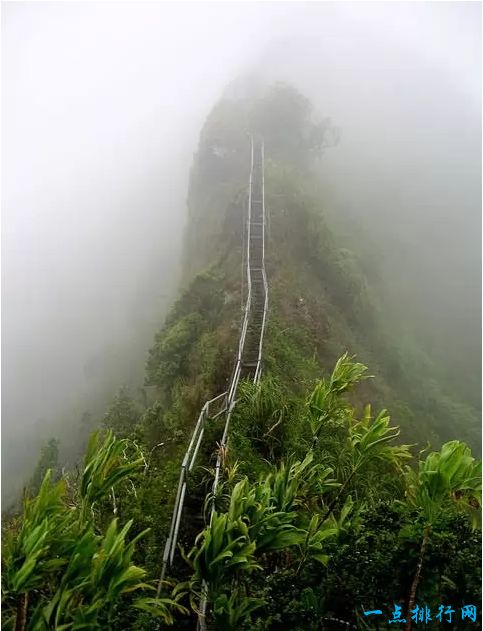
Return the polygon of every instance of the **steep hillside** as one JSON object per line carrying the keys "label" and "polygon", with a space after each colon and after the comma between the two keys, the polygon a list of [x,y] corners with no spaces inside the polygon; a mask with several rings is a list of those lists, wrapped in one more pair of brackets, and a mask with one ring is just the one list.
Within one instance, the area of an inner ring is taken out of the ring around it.
{"label": "steep hillside", "polygon": [[[49,473],[36,500],[26,504],[24,514],[7,525],[4,570],[6,629],[48,629],[53,616],[68,628],[148,629],[169,627],[193,629],[203,594],[207,601],[206,628],[255,630],[367,628],[390,629],[388,609],[399,602],[408,620],[420,603],[453,605],[461,621],[463,606],[480,601],[480,546],[481,468],[462,439],[477,451],[479,431],[477,412],[441,389],[424,354],[399,343],[397,328],[386,320],[376,257],[357,242],[351,250],[352,233],[342,239],[324,211],[324,197],[314,167],[324,148],[333,144],[334,133],[327,120],[316,121],[308,101],[289,86],[276,85],[254,99],[224,99],[212,110],[203,129],[191,172],[183,264],[183,285],[147,356],[145,388],[134,398],[123,388],[113,400],[101,423],[118,437],[92,438],[82,472],[65,477],[58,460],[57,443],[46,446],[29,489],[34,496],[48,468],[61,480],[49,496]],[[179,541],[183,548],[160,591],[164,600],[154,599],[175,499],[181,462],[203,402],[226,390],[234,364],[245,297],[243,255],[250,149],[248,133],[260,134],[265,140],[266,264],[269,283],[269,319],[264,344],[263,377],[259,385],[242,381],[232,421],[229,447],[223,454],[222,481],[217,493],[211,496],[214,463],[219,452],[224,416],[207,420],[196,466],[189,475]],[[115,582],[94,563],[122,551]],[[371,626],[363,612],[385,608],[386,620]],[[40,549],[31,546],[37,526],[45,529],[45,545]],[[117,522],[131,524],[117,536]],[[75,547],[86,535],[86,549]],[[132,546],[123,548],[129,530]]]}
{"label": "steep hillside", "polygon": [[210,265],[226,278],[225,290],[229,293],[240,286],[241,271],[242,215],[248,163],[247,130],[254,129],[264,135],[266,150],[266,202],[268,217],[267,263],[270,280],[270,314],[267,341],[266,363],[271,372],[283,375],[296,389],[303,379],[315,379],[346,350],[368,364],[376,379],[367,383],[362,395],[389,407],[400,424],[406,440],[434,444],[459,436],[479,450],[479,416],[477,411],[440,387],[429,358],[389,320],[384,307],[384,294],[377,268],[377,252],[368,251],[353,232],[339,239],[324,211],[324,198],[313,167],[331,131],[327,122],[312,123],[310,104],[300,95],[286,86],[277,86],[257,101],[221,101],[210,115],[201,136],[200,148],[194,160],[189,195],[189,216],[185,252],[185,279]]}

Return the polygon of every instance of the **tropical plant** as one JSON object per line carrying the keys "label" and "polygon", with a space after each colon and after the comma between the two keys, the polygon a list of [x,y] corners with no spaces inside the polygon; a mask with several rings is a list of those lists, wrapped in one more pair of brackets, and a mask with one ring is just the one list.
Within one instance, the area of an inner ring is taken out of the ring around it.
{"label": "tropical plant", "polygon": [[279,507],[274,501],[273,489],[270,483],[270,476],[265,479],[252,485],[246,478],[237,483],[232,492],[228,515],[233,519],[239,519],[246,525],[250,539],[254,542],[257,555],[271,551],[279,550],[290,545],[296,545],[302,533],[294,526],[295,513]]}
{"label": "tropical plant", "polygon": [[245,591],[239,588],[234,588],[229,595],[225,593],[219,595],[216,599],[213,605],[213,612],[215,621],[218,629],[222,629],[228,631],[233,631],[239,628],[240,624],[246,620],[255,610],[263,605],[263,599],[248,596]]}
{"label": "tropical plant", "polygon": [[338,528],[330,525],[327,520],[323,521],[320,515],[314,514],[310,520],[304,539],[299,547],[300,559],[296,572],[297,576],[302,567],[309,559],[313,559],[321,564],[326,565],[329,559],[328,555],[324,553],[324,546],[325,542],[328,538],[336,536],[338,532]]}
{"label": "tropical plant", "polygon": [[216,592],[224,581],[231,578],[241,571],[250,572],[260,567],[256,562],[254,554],[257,545],[250,539],[247,525],[240,518],[232,519],[229,513],[218,514],[214,511],[210,525],[200,534],[201,544],[199,548],[195,550],[192,556],[194,569],[196,574],[206,580]]}
{"label": "tropical plant", "polygon": [[[407,471],[408,485],[407,501],[409,505],[417,509],[423,516],[424,524],[417,566],[411,586],[408,604],[408,612],[414,608],[417,590],[420,579],[425,556],[430,540],[434,523],[444,508],[449,505],[458,511],[469,513],[474,527],[481,515],[482,468],[481,461],[476,461],[467,445],[456,440],[443,444],[439,452],[433,452],[428,455],[425,460],[419,462],[419,468],[417,472],[412,470]],[[411,613],[407,613],[407,631],[411,631],[412,625]]]}
{"label": "tropical plant", "polygon": [[336,425],[344,420],[352,408],[341,396],[349,390],[363,378],[367,378],[364,374],[367,369],[363,364],[353,362],[351,357],[346,352],[337,362],[330,377],[322,379],[316,385],[307,401],[307,408],[309,415],[309,422],[312,433],[314,447],[319,438],[322,429],[329,428],[327,424]]}
{"label": "tropical plant", "polygon": [[325,540],[337,534],[339,526],[334,519],[324,524],[317,515],[308,521],[304,513],[326,490],[339,486],[331,477],[332,469],[313,463],[313,453],[309,452],[303,461],[291,461],[286,465],[282,463],[267,475],[252,484],[245,475],[232,487],[226,513],[212,512],[210,523],[198,537],[193,548],[185,557],[194,572],[189,582],[178,585],[174,593],[189,592],[192,609],[198,611],[198,601],[205,600],[211,607],[219,628],[232,628],[249,615],[264,602],[247,594],[246,585],[247,578],[262,569],[261,562],[266,556],[291,548],[299,552],[299,569],[309,560],[314,559],[324,563],[323,549]]}
{"label": "tropical plant", "polygon": [[25,497],[23,514],[18,531],[9,531],[5,543],[3,565],[4,572],[3,589],[4,615],[7,609],[6,624],[14,626],[16,631],[21,631],[26,628],[30,594],[47,583],[50,577],[67,564],[67,559],[60,555],[59,543],[69,536],[69,531],[73,529],[75,523],[72,513],[65,510],[64,501],[66,490],[66,480],[61,480],[52,486],[52,471],[48,470],[41,485],[37,496],[33,498]]}
{"label": "tropical plant", "polygon": [[88,512],[92,512],[95,504],[101,499],[107,497],[120,482],[129,478],[142,467],[146,464],[144,457],[138,446],[128,439],[117,439],[110,429],[107,433],[102,434],[98,431],[93,433],[88,444],[84,462],[84,469],[80,480],[79,491],[81,503],[81,522],[88,518]]}
{"label": "tropical plant", "polygon": [[41,631],[49,629],[93,629],[110,628],[112,618],[122,598],[133,592],[141,592],[145,595],[133,602],[133,606],[155,613],[167,622],[172,621],[171,607],[181,612],[185,611],[176,599],[153,599],[146,596],[155,588],[145,581],[146,571],[132,562],[136,542],[146,534],[145,530],[128,542],[127,537],[133,523],[132,519],[119,529],[117,517],[110,521],[104,533],[99,534],[93,507],[104,499],[118,485],[142,467],[144,458],[130,459],[128,451],[140,457],[139,449],[126,440],[118,440],[109,432],[102,438],[97,432],[90,440],[83,473],[77,494],[71,487],[65,477],[53,485],[51,469],[46,472],[37,497],[25,497],[23,514],[19,519],[18,528],[10,530],[5,540],[3,564],[4,577],[3,584],[4,621],[6,629]]}
{"label": "tropical plant", "polygon": [[408,445],[395,445],[391,444],[400,434],[400,428],[396,426],[390,426],[390,418],[386,410],[382,410],[373,421],[371,414],[371,405],[366,405],[361,421],[350,417],[349,428],[349,441],[353,455],[353,470],[352,475],[359,469],[371,461],[384,461],[390,463],[398,472],[403,473],[403,465],[411,456]]}
{"label": "tropical plant", "polygon": [[320,463],[314,463],[314,453],[310,450],[302,461],[289,462],[288,467],[283,461],[272,474],[268,475],[266,481],[272,488],[273,499],[279,510],[289,511],[299,505],[303,505],[307,508],[315,499],[319,500],[325,493],[341,485],[332,477],[333,469]]}
{"label": "tropical plant", "polygon": [[396,445],[390,444],[401,434],[398,426],[390,426],[390,417],[383,409],[374,420],[371,415],[371,406],[366,405],[362,419],[358,420],[352,416],[348,416],[348,427],[347,450],[350,465],[346,476],[340,489],[328,506],[326,516],[332,511],[355,476],[366,467],[371,466],[376,462],[381,462],[389,465],[400,474],[404,471],[403,466],[411,457],[408,445]]}

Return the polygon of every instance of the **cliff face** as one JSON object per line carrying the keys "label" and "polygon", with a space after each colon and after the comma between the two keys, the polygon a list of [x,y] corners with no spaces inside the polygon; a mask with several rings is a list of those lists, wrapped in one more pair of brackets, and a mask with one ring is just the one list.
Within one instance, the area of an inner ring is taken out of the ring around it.
{"label": "cliff face", "polygon": [[367,397],[390,408],[401,427],[405,440],[430,441],[433,445],[455,436],[454,418],[465,417],[457,432],[476,448],[478,444],[478,417],[474,410],[443,392],[422,353],[400,343],[398,333],[385,316],[383,300],[378,283],[377,264],[371,257],[358,257],[333,231],[324,214],[324,197],[317,180],[314,163],[334,135],[328,121],[314,122],[310,103],[289,86],[277,85],[253,99],[222,100],[212,111],[201,133],[198,152],[194,157],[188,196],[188,216],[183,259],[184,292],[152,349],[148,366],[148,381],[177,392],[177,386],[168,379],[162,365],[170,353],[182,356],[185,367],[176,375],[192,385],[199,401],[223,390],[234,355],[241,318],[242,251],[249,165],[249,132],[260,133],[265,139],[265,174],[267,221],[267,242],[266,255],[270,289],[270,311],[264,357],[265,369],[278,376],[297,393],[301,384],[317,379],[345,350],[369,365],[376,379],[366,382],[360,393],[360,403]]}
{"label": "cliff face", "polygon": [[188,194],[188,218],[185,236],[183,260],[183,279],[186,284],[197,273],[215,263],[227,252],[235,248],[241,253],[241,233],[249,170],[249,157],[248,125],[246,117],[247,104],[243,102],[227,100],[217,104],[209,116],[200,135],[199,148],[193,159]]}

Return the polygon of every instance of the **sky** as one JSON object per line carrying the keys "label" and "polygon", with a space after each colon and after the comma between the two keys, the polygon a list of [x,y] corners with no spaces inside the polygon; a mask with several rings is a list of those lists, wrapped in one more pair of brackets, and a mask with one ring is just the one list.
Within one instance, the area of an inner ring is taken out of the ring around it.
{"label": "sky", "polygon": [[[459,278],[470,275],[468,293],[479,284],[479,241],[481,116],[481,7],[480,3],[213,2],[5,2],[2,6],[2,421],[5,476],[13,476],[18,462],[33,456],[25,438],[33,428],[66,413],[98,388],[109,390],[138,377],[153,332],[159,327],[176,287],[190,164],[203,122],[227,84],[243,74],[291,81],[312,99],[317,110],[342,128],[342,143],[325,159],[325,178],[335,204],[342,204],[379,222],[384,207],[386,224],[408,239],[421,232],[404,229],[404,223],[435,226],[434,217],[443,217],[459,239],[447,265],[460,266]],[[472,241],[467,257],[459,256],[466,239]],[[370,183],[377,172],[377,187]],[[460,217],[465,229],[456,228]]]}

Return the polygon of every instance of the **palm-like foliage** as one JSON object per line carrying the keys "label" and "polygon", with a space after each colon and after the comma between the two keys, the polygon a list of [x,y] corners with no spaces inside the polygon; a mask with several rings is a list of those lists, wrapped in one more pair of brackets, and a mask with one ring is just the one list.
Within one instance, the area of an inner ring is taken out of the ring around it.
{"label": "palm-like foliage", "polygon": [[432,524],[445,504],[450,503],[460,510],[472,512],[473,519],[477,517],[474,509],[478,509],[481,504],[482,474],[481,461],[476,461],[467,445],[455,440],[444,444],[439,452],[433,452],[428,455],[425,460],[419,462],[419,468],[417,472],[410,470],[408,474],[408,502],[422,511],[426,522]]}
{"label": "palm-like foliage", "polygon": [[[67,484],[65,478],[52,486],[50,470],[46,474],[36,498],[26,498],[18,532],[13,532],[6,540],[4,550],[4,576],[3,587],[5,628],[13,628],[17,631],[29,630],[42,631],[49,629],[97,629],[109,627],[111,617],[117,605],[126,593],[154,589],[144,582],[146,571],[133,564],[132,559],[136,543],[146,532],[127,542],[132,520],[119,530],[117,519],[112,520],[103,535],[98,533],[92,509],[94,503],[103,499],[108,492],[141,467],[144,462],[144,458],[130,459],[128,451],[131,447],[129,441],[119,441],[109,432],[102,440],[97,433],[91,439],[79,491],[79,500],[77,504],[67,497]],[[147,608],[169,622],[170,616],[166,612],[171,605],[181,610],[179,603],[143,598],[136,603],[138,607]]]}
{"label": "palm-like foliage", "polygon": [[198,595],[204,581],[208,583],[210,589],[210,593],[216,596],[223,591],[223,587],[229,584],[232,579],[240,572],[249,573],[256,569],[261,569],[255,558],[256,543],[250,540],[247,524],[241,518],[231,519],[228,513],[219,514],[213,511],[210,525],[205,528],[197,537],[195,545],[186,558],[193,569],[194,573],[189,585],[192,594]]}
{"label": "palm-like foliage", "polygon": [[398,473],[403,473],[405,464],[411,457],[408,445],[396,445],[392,444],[398,437],[400,433],[399,427],[390,425],[390,419],[385,410],[381,411],[374,420],[371,415],[371,408],[368,404],[365,408],[362,419],[358,420],[351,415],[347,417],[348,424],[346,441],[342,451],[344,455],[344,468],[339,468],[337,473],[342,473],[341,478],[343,482],[338,492],[329,504],[326,515],[328,516],[336,506],[347,490],[356,474],[360,483],[358,490],[360,495],[365,496],[364,488],[362,483],[366,474],[374,469],[374,465],[378,463]]}
{"label": "palm-like foliage", "polygon": [[294,525],[295,513],[290,510],[281,510],[274,500],[273,489],[268,478],[252,486],[246,478],[235,486],[232,493],[228,515],[233,520],[240,520],[246,525],[248,534],[255,545],[254,551],[259,555],[265,552],[278,550],[291,545],[296,545],[302,535]]}
{"label": "palm-like foliage", "polygon": [[[178,589],[190,591],[193,609],[197,610],[197,598],[205,596],[218,628],[233,629],[243,624],[260,602],[253,598],[252,585],[258,581],[264,565],[274,562],[285,570],[289,568],[297,574],[311,560],[311,573],[318,563],[324,565],[328,562],[328,550],[335,548],[333,540],[342,530],[347,533],[360,528],[363,504],[380,499],[381,491],[391,498],[404,496],[406,478],[409,482],[408,498],[428,519],[434,519],[440,509],[449,503],[469,510],[479,506],[481,466],[474,462],[467,447],[459,443],[448,443],[439,454],[431,454],[416,473],[410,475],[408,462],[411,457],[409,446],[397,443],[400,433],[399,427],[390,425],[390,417],[384,409],[373,418],[370,406],[366,406],[361,417],[356,416],[354,409],[343,397],[364,375],[365,367],[345,355],[338,362],[330,378],[318,383],[307,402],[307,415],[313,438],[313,446],[302,460],[285,459],[254,483],[246,476],[234,476],[223,485],[223,501],[218,503],[211,523],[200,536],[188,556],[194,571],[192,580]],[[282,406],[278,401],[270,400],[265,408],[259,389],[247,387],[249,393],[248,424],[251,428],[253,418],[266,419],[269,411]],[[430,526],[424,532],[421,560],[430,535]]]}
{"label": "palm-like foliage", "polygon": [[291,548],[298,552],[300,567],[311,558],[325,563],[323,552],[325,540],[338,533],[338,525],[335,519],[324,524],[317,514],[312,520],[306,518],[305,513],[314,499],[318,500],[325,491],[340,485],[331,477],[332,469],[313,463],[313,453],[309,452],[303,461],[284,463],[257,482],[251,484],[246,475],[234,485],[229,496],[229,504],[225,513],[213,512],[210,523],[198,537],[193,548],[185,557],[193,569],[192,579],[187,583],[178,586],[176,592],[189,591],[193,610],[197,609],[196,599],[203,595],[212,606],[213,614],[220,628],[232,629],[260,605],[260,600],[249,597],[244,586],[249,575],[262,569],[259,561],[267,554]]}
{"label": "palm-like foliage", "polygon": [[411,458],[408,445],[390,445],[400,434],[399,426],[389,426],[390,418],[385,409],[381,411],[373,421],[371,414],[371,406],[367,405],[361,420],[349,419],[349,440],[353,461],[353,473],[370,462],[378,460],[392,465],[401,473],[404,462]]}
{"label": "palm-like foliage", "polygon": [[358,382],[365,378],[366,366],[352,361],[352,357],[345,353],[337,362],[330,377],[319,381],[307,401],[307,407],[309,415],[309,421],[313,437],[314,443],[319,439],[322,429],[327,426],[328,421],[332,425],[336,425],[346,418],[347,413],[352,409],[349,404],[341,397]]}
{"label": "palm-like foliage", "polygon": [[[79,490],[83,505],[91,508],[95,503],[109,494],[110,490],[122,481],[135,473],[146,463],[137,445],[126,439],[116,439],[111,430],[104,435],[99,432],[93,433],[89,441],[85,458],[85,466],[82,476]],[[129,450],[132,454],[128,455]]]}
{"label": "palm-like foliage", "polygon": [[310,450],[303,461],[296,461],[287,465],[283,461],[275,471],[267,476],[265,483],[271,487],[273,500],[279,510],[289,511],[300,505],[308,506],[314,498],[319,498],[329,490],[336,488],[341,485],[332,477],[334,471],[320,463],[313,464],[314,454]]}
{"label": "palm-like foliage", "polygon": [[[208,516],[212,509],[218,512],[222,512],[226,511],[230,503],[230,496],[231,490],[236,482],[241,478],[239,471],[239,463],[237,461],[232,464],[227,464],[224,469],[224,477],[220,479],[216,490],[208,492],[204,501],[204,512],[205,520],[208,520]],[[209,468],[201,467],[207,474],[204,480],[205,484],[211,486],[212,481],[215,474],[215,467]]]}
{"label": "palm-like foliage", "polygon": [[307,528],[304,539],[299,547],[300,556],[300,560],[297,572],[298,573],[305,562],[311,558],[324,565],[328,563],[329,557],[324,552],[324,545],[326,540],[338,534],[338,529],[336,525],[331,525],[327,520],[323,520],[320,515],[314,514],[311,519]]}
{"label": "palm-like foliage", "polygon": [[73,522],[72,515],[63,511],[63,500],[66,490],[66,485],[64,479],[53,485],[51,484],[52,472],[48,470],[40,487],[38,495],[34,498],[26,498],[24,504],[24,515],[18,533],[10,533],[5,545],[6,553],[4,561],[5,573],[5,588],[12,593],[20,595],[43,585],[47,574],[66,563],[65,559],[55,559],[54,551],[63,535],[72,528]]}
{"label": "palm-like foliage", "polygon": [[213,605],[213,611],[217,626],[217,628],[229,631],[233,631],[238,628],[243,621],[249,617],[251,613],[264,604],[263,599],[248,596],[244,591],[239,588],[234,588],[229,595],[225,593],[219,595],[216,599]]}
{"label": "palm-like foliage", "polygon": [[131,563],[136,541],[146,533],[142,533],[127,544],[126,536],[133,523],[129,522],[119,531],[116,518],[109,526],[104,536],[97,536],[90,528],[70,547],[68,563],[55,593],[48,603],[44,606],[40,603],[33,615],[29,626],[33,629],[60,629],[67,623],[72,629],[91,628],[103,628],[102,620],[109,622],[115,605],[124,593],[150,587],[142,582],[147,572]]}
{"label": "palm-like foliage", "polygon": [[[470,449],[463,443],[455,440],[443,444],[439,452],[433,452],[428,455],[425,460],[419,462],[419,471],[408,471],[407,475],[408,485],[407,500],[409,505],[415,508],[423,515],[425,523],[422,538],[420,552],[417,566],[413,580],[409,597],[408,612],[414,607],[415,600],[425,555],[435,522],[445,506],[451,505],[457,510],[470,513],[474,526],[481,516],[481,506],[482,474],[481,461],[476,461],[472,455]],[[407,631],[411,629],[411,618],[408,614]]]}

